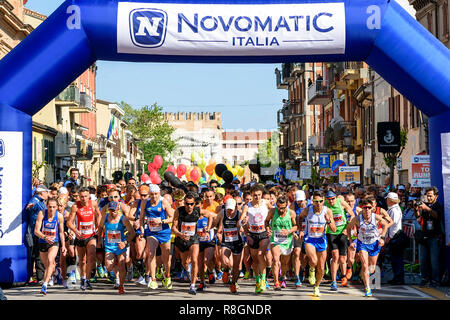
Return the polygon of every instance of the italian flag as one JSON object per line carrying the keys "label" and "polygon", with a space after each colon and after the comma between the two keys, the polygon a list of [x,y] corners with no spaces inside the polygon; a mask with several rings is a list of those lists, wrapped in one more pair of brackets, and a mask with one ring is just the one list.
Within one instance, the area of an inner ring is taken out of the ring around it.
{"label": "italian flag", "polygon": [[117,126],[114,115],[111,119],[110,124],[107,135],[107,140],[109,140],[112,135],[114,137],[112,138],[118,139],[118,130]]}

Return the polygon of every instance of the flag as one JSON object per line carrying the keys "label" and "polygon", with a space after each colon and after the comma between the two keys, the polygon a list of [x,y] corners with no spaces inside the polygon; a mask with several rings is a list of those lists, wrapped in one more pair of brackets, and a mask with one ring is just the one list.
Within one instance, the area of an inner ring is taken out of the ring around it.
{"label": "flag", "polygon": [[112,135],[116,140],[118,137],[118,129],[116,124],[115,117],[113,116],[110,123],[107,135],[107,140],[109,140]]}

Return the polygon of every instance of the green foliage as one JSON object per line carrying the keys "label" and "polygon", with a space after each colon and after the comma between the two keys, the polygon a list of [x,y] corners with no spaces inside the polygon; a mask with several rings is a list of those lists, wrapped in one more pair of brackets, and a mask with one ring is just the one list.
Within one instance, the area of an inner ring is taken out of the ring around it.
{"label": "green foliage", "polygon": [[395,165],[396,165],[397,158],[399,158],[404,150],[406,146],[407,142],[407,130],[403,128],[402,128],[400,132],[400,145],[401,147],[399,152],[397,153],[383,153],[384,157],[383,158],[385,163],[388,168],[390,168],[390,183],[393,184],[394,171],[396,167]]}
{"label": "green foliage", "polygon": [[41,162],[34,160],[32,163],[32,177],[35,178],[39,178],[40,170],[43,169],[44,169],[44,177],[46,174],[46,172],[48,168],[48,164],[45,161]]}
{"label": "green foliage", "polygon": [[267,139],[269,140],[258,147],[257,158],[258,162],[260,163],[261,167],[279,167],[279,141],[280,137],[278,132],[273,132],[271,138]]}
{"label": "green foliage", "polygon": [[[176,141],[172,140],[171,136],[175,129],[164,119],[164,115],[162,111],[162,107],[158,106],[156,103],[151,106],[145,106],[139,109],[135,109],[125,102],[121,101],[120,105],[125,112],[123,119],[129,124],[129,129],[139,141],[137,143],[138,147],[143,151],[144,155],[145,161],[149,163],[153,162],[154,156],[161,155],[164,159],[176,149]],[[170,164],[166,161],[164,161],[162,166],[158,171],[161,176],[164,172]]]}

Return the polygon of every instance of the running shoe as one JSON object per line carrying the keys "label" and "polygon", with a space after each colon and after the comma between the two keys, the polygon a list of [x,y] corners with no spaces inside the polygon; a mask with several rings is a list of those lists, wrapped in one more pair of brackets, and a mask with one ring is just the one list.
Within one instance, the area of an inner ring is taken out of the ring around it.
{"label": "running shoe", "polygon": [[147,283],[144,277],[140,276],[139,278],[135,283],[140,285],[147,286]]}
{"label": "running shoe", "polygon": [[348,281],[349,280],[352,278],[352,268],[347,268],[347,269],[345,277]]}
{"label": "running shoe", "polygon": [[76,279],[75,270],[72,270],[69,277],[72,284],[76,284]]}
{"label": "running shoe", "polygon": [[93,289],[89,280],[86,280],[85,285],[86,283],[86,289],[90,290],[94,290]]}
{"label": "running shoe", "polygon": [[67,280],[63,280],[63,286],[65,289],[69,289],[68,288]]}
{"label": "running shoe", "polygon": [[264,291],[270,289],[270,286],[268,281],[264,280],[265,284],[265,288],[267,288],[262,290]]}
{"label": "running shoe", "polygon": [[209,277],[208,281],[209,279],[209,284],[214,284],[216,279],[214,273],[214,272],[210,273],[209,272],[208,279]]}
{"label": "running shoe", "polygon": [[164,278],[162,281],[163,286],[167,289],[169,289],[169,290],[173,288],[173,287],[172,283],[171,278]]}
{"label": "running shoe", "polygon": [[263,290],[262,290],[261,286],[261,282],[257,282],[256,284],[255,293],[260,294],[258,293],[262,293]]}
{"label": "running shoe", "polygon": [[162,268],[160,267],[157,268],[156,276],[157,280],[161,280],[163,276],[162,273]]}
{"label": "running shoe", "polygon": [[111,283],[115,283],[116,277],[113,271],[110,271],[109,274],[108,281]]}
{"label": "running shoe", "polygon": [[281,290],[281,286],[279,281],[277,281],[274,285],[274,290],[279,291]]}
{"label": "running shoe", "polygon": [[223,272],[221,271],[219,271],[216,278],[217,280],[221,280],[223,275]]}
{"label": "running shoe", "polygon": [[124,291],[124,287],[123,286],[119,286],[118,289],[118,293],[120,294],[124,294],[125,292]]}
{"label": "running shoe", "polygon": [[233,284],[230,284],[230,291],[232,294],[236,294],[237,292],[237,287],[235,283],[231,283]]}
{"label": "running shoe", "polygon": [[302,281],[301,283],[300,279],[299,277],[295,283],[295,287],[301,287],[302,285]]}
{"label": "running shoe", "polygon": [[338,291],[337,284],[337,282],[336,281],[332,281],[330,289],[332,291]]}
{"label": "running shoe", "polygon": [[49,288],[50,287],[54,285],[54,282],[53,277],[51,277],[48,283]]}
{"label": "running shoe", "polygon": [[97,278],[96,277],[92,277],[88,280],[93,283],[97,283]]}
{"label": "running shoe", "polygon": [[97,269],[97,276],[101,278],[104,278],[105,276],[104,270],[102,266],[98,266]]}
{"label": "running shoe", "polygon": [[284,279],[281,281],[281,286],[282,288],[286,288],[286,283]]}
{"label": "running shoe", "polygon": [[203,282],[201,282],[198,287],[197,290],[198,291],[202,292],[206,291],[206,284]]}
{"label": "running shoe", "polygon": [[262,279],[260,282],[261,283],[261,287],[262,291],[267,291],[265,290],[270,289],[270,284],[269,286],[267,281]]}
{"label": "running shoe", "polygon": [[301,282],[304,282],[305,274],[304,275],[304,271],[305,270],[301,269],[299,274],[299,278]]}
{"label": "running shoe", "polygon": [[365,288],[365,297],[371,297],[372,296],[372,292],[370,288]]}
{"label": "running shoe", "polygon": [[75,270],[75,276],[77,281],[81,281],[81,277],[79,272],[77,267]]}
{"label": "running shoe", "polygon": [[47,286],[46,285],[42,285],[42,287],[40,293],[44,295],[48,294],[47,293]]}
{"label": "running shoe", "polygon": [[153,290],[157,289],[158,287],[158,285],[156,281],[152,279],[149,283],[148,288],[152,289]]}
{"label": "running shoe", "polygon": [[310,285],[315,285],[316,280],[315,275],[315,270],[314,268],[310,268],[309,273],[309,281]]}
{"label": "running shoe", "polygon": [[347,277],[343,277],[341,281],[341,286],[343,287],[347,287],[348,283]]}
{"label": "running shoe", "polygon": [[319,288],[318,286],[314,286],[314,297],[320,297],[320,293]]}
{"label": "running shoe", "polygon": [[223,272],[222,280],[224,284],[227,284],[229,279],[229,275],[228,271],[224,271],[226,272]]}
{"label": "running shoe", "polygon": [[244,280],[248,280],[250,277],[250,272],[248,271],[246,271],[243,278]]}
{"label": "running shoe", "polygon": [[85,282],[87,281],[85,279],[81,279],[80,289],[83,291],[87,290],[86,289]]}
{"label": "running shoe", "polygon": [[197,292],[196,291],[195,287],[193,287],[191,286],[189,290],[189,294],[196,295]]}
{"label": "running shoe", "polygon": [[103,278],[107,278],[108,277],[108,273],[106,267],[107,266],[103,266],[104,273],[102,274],[104,274]]}
{"label": "running shoe", "polygon": [[113,287],[114,289],[118,289],[120,287],[120,283],[119,282],[115,282],[114,286]]}

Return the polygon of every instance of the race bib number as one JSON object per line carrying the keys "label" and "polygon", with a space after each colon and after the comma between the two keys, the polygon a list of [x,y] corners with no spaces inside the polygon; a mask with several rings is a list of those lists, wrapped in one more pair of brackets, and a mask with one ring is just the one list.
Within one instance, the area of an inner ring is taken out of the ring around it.
{"label": "race bib number", "polygon": [[315,238],[322,237],[323,235],[324,230],[324,226],[320,224],[310,224],[310,226],[308,232],[309,237]]}
{"label": "race bib number", "polygon": [[199,238],[199,241],[208,241],[207,235],[207,231],[206,233],[205,228],[197,228],[197,234]]}
{"label": "race bib number", "polygon": [[152,219],[148,219],[148,227],[151,232],[157,232],[162,230],[161,218],[154,218]]}
{"label": "race bib number", "polygon": [[238,233],[238,229],[236,228],[224,228],[224,232],[225,242],[232,242],[237,241],[239,240]]}
{"label": "race bib number", "polygon": [[288,244],[289,239],[289,235],[282,235],[280,230],[275,230],[274,233],[274,243],[281,244]]}
{"label": "race bib number", "polygon": [[121,242],[121,232],[118,230],[108,230],[107,233],[107,242],[110,244],[117,244]]}
{"label": "race bib number", "polygon": [[250,231],[254,233],[260,233],[264,232],[264,225],[262,224],[259,224],[255,225],[250,225]]}
{"label": "race bib number", "polygon": [[189,236],[194,236],[196,232],[196,227],[197,223],[195,222],[182,222],[181,229],[181,233],[182,233]]}
{"label": "race bib number", "polygon": [[93,222],[80,222],[80,230],[81,234],[85,235],[89,235],[93,233]]}
{"label": "race bib number", "polygon": [[305,231],[307,226],[307,224],[306,220],[304,220],[301,225],[301,231]]}
{"label": "race bib number", "polygon": [[48,240],[54,240],[56,237],[56,228],[48,228],[44,227],[42,233],[50,239]]}
{"label": "race bib number", "polygon": [[335,222],[336,227],[338,227],[342,225],[344,225],[344,223],[342,215],[337,215],[333,216],[333,218]]}

